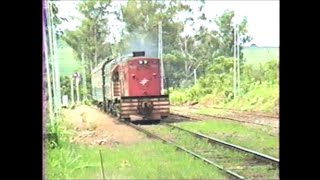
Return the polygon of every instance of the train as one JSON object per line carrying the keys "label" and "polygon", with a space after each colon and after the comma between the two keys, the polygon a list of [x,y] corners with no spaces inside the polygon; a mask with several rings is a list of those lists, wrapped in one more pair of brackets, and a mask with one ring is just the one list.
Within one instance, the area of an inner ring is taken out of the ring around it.
{"label": "train", "polygon": [[164,88],[165,80],[161,70],[161,62],[159,58],[146,56],[144,51],[137,52],[132,52],[132,54],[112,59],[108,59],[98,64],[91,72],[92,94],[92,98],[101,109],[115,117],[128,121],[137,121],[154,120],[161,121],[169,116],[170,110],[169,94],[165,93]]}

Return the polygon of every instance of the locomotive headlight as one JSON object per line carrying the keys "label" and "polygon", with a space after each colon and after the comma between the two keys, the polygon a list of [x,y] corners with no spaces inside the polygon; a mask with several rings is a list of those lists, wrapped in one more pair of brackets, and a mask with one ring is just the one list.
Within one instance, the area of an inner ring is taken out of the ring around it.
{"label": "locomotive headlight", "polygon": [[140,59],[139,64],[143,64],[143,61],[141,60]]}
{"label": "locomotive headlight", "polygon": [[144,64],[147,64],[149,62],[146,60],[144,60]]}

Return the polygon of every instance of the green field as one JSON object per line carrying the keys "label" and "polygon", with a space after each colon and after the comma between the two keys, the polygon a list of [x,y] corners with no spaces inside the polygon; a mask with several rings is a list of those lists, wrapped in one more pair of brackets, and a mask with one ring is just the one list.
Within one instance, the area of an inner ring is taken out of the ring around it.
{"label": "green field", "polygon": [[79,69],[81,66],[77,60],[75,59],[72,48],[70,47],[66,44],[62,42],[63,43],[59,43],[57,56],[59,63],[60,76],[68,76],[72,75],[75,71],[79,70]]}
{"label": "green field", "polygon": [[[67,76],[71,75],[81,67],[78,61],[74,57],[72,48],[67,45],[66,43],[62,42],[59,43],[58,54],[59,66],[61,76]],[[263,62],[276,59],[279,59],[279,48],[277,47],[245,47],[243,50],[244,56],[246,59],[246,63],[256,63]]]}
{"label": "green field", "polygon": [[243,50],[244,56],[246,60],[246,63],[256,63],[279,59],[279,48],[277,47],[245,47]]}

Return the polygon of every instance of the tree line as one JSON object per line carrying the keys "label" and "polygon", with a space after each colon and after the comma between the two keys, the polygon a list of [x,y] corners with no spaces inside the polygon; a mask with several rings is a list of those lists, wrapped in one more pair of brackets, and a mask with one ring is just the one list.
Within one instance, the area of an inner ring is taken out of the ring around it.
{"label": "tree line", "polygon": [[[130,0],[125,4],[121,5],[119,12],[113,6],[118,2],[109,0],[103,1],[83,1],[77,6],[77,10],[83,15],[80,26],[74,31],[69,30],[57,33],[57,36],[64,41],[73,49],[76,59],[83,62],[88,76],[93,68],[99,63],[109,57],[115,57],[129,53],[133,50],[146,50],[148,55],[154,56],[158,56],[158,23],[162,22],[163,54],[163,58],[165,69],[165,73],[170,82],[170,86],[175,88],[182,87],[190,87],[193,83],[193,74],[195,69],[197,73],[197,77],[205,77],[210,73],[213,65],[219,62],[219,57],[233,57],[234,35],[234,23],[235,11],[226,10],[223,14],[212,19],[206,17],[203,9],[206,5],[206,1],[201,1],[196,9],[181,1],[176,0],[162,1]],[[252,41],[247,29],[247,21],[245,17],[239,23],[240,45],[240,62],[243,66],[245,60],[242,52],[243,44]],[[193,27],[196,22],[205,22],[208,24],[215,24],[217,28],[213,30],[205,26],[201,25],[194,34],[181,35],[187,25]],[[121,31],[111,25],[111,18],[120,23],[125,25]],[[112,33],[116,31],[120,33],[120,40],[111,42]],[[57,24],[67,20],[56,17],[54,22]]]}

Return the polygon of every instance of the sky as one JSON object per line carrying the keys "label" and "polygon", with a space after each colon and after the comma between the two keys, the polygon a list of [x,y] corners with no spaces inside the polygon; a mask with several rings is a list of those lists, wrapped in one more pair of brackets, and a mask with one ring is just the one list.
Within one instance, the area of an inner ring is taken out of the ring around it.
{"label": "sky", "polygon": [[[248,32],[254,39],[249,43],[252,44],[253,43],[259,46],[274,47],[280,47],[279,39],[279,35],[280,27],[279,29],[280,13],[279,0],[270,0],[266,1],[260,0],[235,1],[229,0],[220,1],[214,0],[207,0],[203,10],[207,18],[213,19],[215,17],[222,14],[227,9],[236,11],[235,12],[236,19],[240,20],[246,17],[248,21]],[[75,7],[76,1],[63,1],[58,5],[59,9],[59,17],[80,16]],[[79,26],[79,21],[75,20],[63,24],[61,28],[74,29],[78,24]],[[191,27],[186,25],[184,34],[193,34],[194,32]],[[195,26],[198,27],[202,23],[210,28],[214,29],[216,27],[213,25],[208,25],[201,22],[196,22]],[[188,1],[187,3],[196,8],[199,2],[193,1]],[[123,27],[123,25],[118,23],[114,20],[114,26]],[[116,4],[125,3],[125,1],[116,0]]]}

